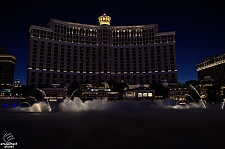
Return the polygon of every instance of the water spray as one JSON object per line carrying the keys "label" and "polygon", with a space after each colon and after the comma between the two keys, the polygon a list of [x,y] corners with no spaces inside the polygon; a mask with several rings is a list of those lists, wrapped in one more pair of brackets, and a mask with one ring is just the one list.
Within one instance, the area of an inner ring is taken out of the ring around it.
{"label": "water spray", "polygon": [[224,109],[225,99],[224,97],[223,102],[221,109],[223,110]]}
{"label": "water spray", "polygon": [[[50,106],[50,104],[48,100],[49,99],[46,99],[48,106],[48,112],[51,112],[52,110]],[[43,94],[45,98],[46,97],[46,93],[42,90],[38,88],[35,88],[42,93],[42,96]],[[43,100],[43,99],[42,98],[42,100]]]}
{"label": "water spray", "polygon": [[75,90],[74,90],[70,97],[70,100],[74,100],[72,98],[75,92],[76,92],[81,89],[79,88]]}
{"label": "water spray", "polygon": [[192,97],[193,96],[188,95],[190,94],[185,94],[185,95],[190,97],[198,109],[198,106],[195,101]]}
{"label": "water spray", "polygon": [[196,87],[193,87],[191,84],[189,85],[191,89],[195,91],[201,100],[202,104],[203,104],[203,108],[206,108],[206,106],[198,91],[194,88]]}

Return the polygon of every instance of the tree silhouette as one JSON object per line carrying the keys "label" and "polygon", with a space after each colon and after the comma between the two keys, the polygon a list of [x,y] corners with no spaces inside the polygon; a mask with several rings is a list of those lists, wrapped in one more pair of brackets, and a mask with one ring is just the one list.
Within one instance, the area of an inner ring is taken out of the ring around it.
{"label": "tree silhouette", "polygon": [[80,86],[78,82],[77,81],[73,81],[73,82],[67,89],[67,95],[69,96],[73,95],[72,94],[75,90],[80,88]]}

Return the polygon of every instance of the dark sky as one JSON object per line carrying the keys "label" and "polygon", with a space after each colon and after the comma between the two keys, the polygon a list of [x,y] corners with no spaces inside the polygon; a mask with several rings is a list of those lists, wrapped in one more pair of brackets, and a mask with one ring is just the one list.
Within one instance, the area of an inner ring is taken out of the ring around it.
{"label": "dark sky", "polygon": [[104,13],[112,17],[111,25],[132,25],[155,24],[159,24],[159,32],[168,31],[176,31],[176,46],[178,73],[178,80],[182,83],[189,80],[197,80],[196,64],[209,57],[225,53],[225,44],[224,40],[225,30],[225,6],[222,2],[210,1],[179,0],[175,1],[162,0],[134,1],[119,1],[115,0],[111,1],[100,1],[94,0],[90,1],[80,0],[50,0],[46,1],[42,0],[36,1],[18,1],[2,0],[0,7],[0,45],[4,46],[7,53],[10,53],[16,56],[15,79],[19,78],[25,85],[26,81],[26,75],[28,52],[29,28],[31,24],[45,27],[51,18],[72,22],[98,25],[98,17]]}

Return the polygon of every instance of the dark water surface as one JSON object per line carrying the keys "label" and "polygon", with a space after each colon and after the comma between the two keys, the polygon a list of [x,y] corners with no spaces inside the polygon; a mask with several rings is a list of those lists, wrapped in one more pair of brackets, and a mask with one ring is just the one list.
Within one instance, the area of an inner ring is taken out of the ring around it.
{"label": "dark water surface", "polygon": [[[67,149],[71,148],[75,149],[82,148],[104,148],[108,149],[131,148],[137,148],[141,149],[146,148],[179,148],[183,149],[198,148],[225,148],[225,110],[220,110],[218,105],[210,107],[206,109],[183,109],[161,108],[155,105],[150,105],[128,106],[125,104],[122,106],[115,106],[111,108],[103,110],[91,110],[75,112],[65,112],[57,110],[50,113],[44,112],[45,113],[17,112],[6,109],[0,111],[0,126],[0,143],[4,142],[1,138],[5,133],[12,133],[17,144],[14,148],[30,149],[34,148],[39,149]],[[4,148],[4,146],[0,146],[0,148]]]}

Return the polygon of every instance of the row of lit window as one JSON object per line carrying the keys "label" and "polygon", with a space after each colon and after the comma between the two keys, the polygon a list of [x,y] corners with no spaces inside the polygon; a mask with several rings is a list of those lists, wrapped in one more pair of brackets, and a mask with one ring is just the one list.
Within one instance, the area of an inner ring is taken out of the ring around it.
{"label": "row of lit window", "polygon": [[[41,34],[37,34],[33,33],[32,35],[31,33],[31,37],[45,38],[46,39],[62,41],[75,42],[77,40],[78,40],[77,43],[79,40],[83,40],[81,39],[82,37],[84,41],[89,41],[91,40],[96,41],[97,34],[93,39],[92,35],[91,33],[89,38],[89,36],[76,36],[57,34],[51,36],[49,35]],[[156,43],[163,43],[174,42],[174,38],[156,38],[154,41],[154,37],[148,36],[150,37],[141,37],[137,36],[130,38],[127,37],[121,38],[118,37],[124,37],[122,36],[116,35],[118,36],[112,36],[113,38],[113,43],[116,42],[115,40],[124,42],[129,41],[146,41],[146,42],[151,40],[155,42]],[[107,40],[110,41],[110,37],[107,36]],[[136,38],[137,37],[139,38]]]}
{"label": "row of lit window", "polygon": [[[55,33],[48,31],[36,29],[33,29],[31,32],[31,36],[33,36],[43,38],[50,38],[54,36],[54,37],[59,36],[60,33],[61,34],[63,34],[60,36],[66,36],[67,33],[67,38],[69,38],[68,34],[69,35],[73,35],[86,36],[92,36],[97,37],[97,30],[81,28],[76,28],[72,27],[74,28],[70,28],[66,30],[65,30],[58,28],[55,30]],[[152,31],[151,34],[142,33],[142,30],[136,29],[138,30],[115,30],[117,31],[113,30],[112,33],[112,37],[116,38],[125,37],[154,37],[154,35]],[[173,41],[174,39],[174,35],[172,34],[173,35],[168,35],[156,36],[155,35],[156,39],[160,39],[162,40],[164,39],[168,41]],[[59,34],[57,34],[56,33],[56,32],[59,33]],[[105,34],[105,32],[102,33]],[[107,37],[109,35],[108,33]],[[72,38],[72,37],[73,36],[69,37]],[[63,35],[64,34],[66,35]]]}
{"label": "row of lit window", "polygon": [[[100,73],[116,74],[131,74],[135,73],[133,74],[151,73],[166,72],[174,72],[174,71],[176,72],[177,70],[162,70],[160,71],[156,70],[154,71],[150,71],[146,72],[142,71],[144,72],[135,71],[137,72],[129,71],[131,72],[124,71],[120,72],[122,71],[113,72],[115,71],[110,72],[112,71],[101,71]],[[83,74],[88,73],[92,74],[91,73],[99,74],[99,72],[95,72],[89,71],[90,72],[83,71],[79,70],[81,71],[77,71],[75,72],[71,70],[66,70],[60,71],[58,68],[57,72],[63,72],[78,73],[85,73]],[[40,70],[47,71],[47,69],[45,68],[41,69],[37,68],[33,70]],[[55,70],[51,69],[49,70],[52,72]],[[28,68],[28,70],[32,70],[32,68]]]}
{"label": "row of lit window", "polygon": [[[115,51],[119,50],[119,51],[123,53],[125,50],[125,53],[129,52],[133,51],[132,52],[136,53],[136,51],[141,52],[141,53],[144,52],[148,53],[148,52],[151,48],[151,52],[154,53],[157,48],[157,52],[162,52],[162,49],[165,52],[173,52],[174,48],[173,50],[174,46],[172,45],[166,45],[162,46],[158,46],[144,47],[139,47],[133,48],[135,47],[129,48],[113,48],[103,47],[109,50],[111,49]],[[47,50],[46,49],[50,51],[54,49],[55,50],[61,49],[62,50],[67,50],[65,51],[71,50],[75,51],[80,49],[80,52],[84,51],[88,51],[93,52],[97,51],[97,48],[95,47],[90,47],[74,46],[74,47],[70,45],[58,44],[53,44],[49,43],[52,45],[44,45],[44,44],[39,47],[43,50]],[[33,50],[37,51],[38,45],[37,47],[37,43],[34,43],[33,46]]]}

